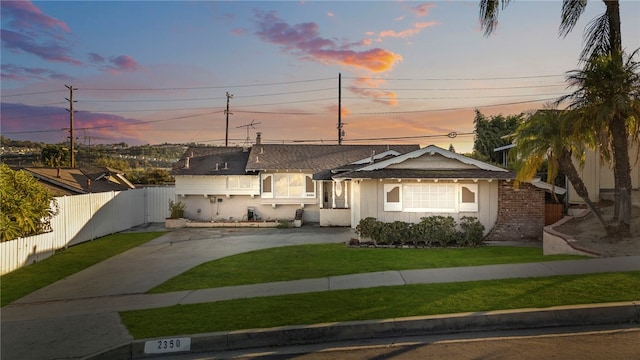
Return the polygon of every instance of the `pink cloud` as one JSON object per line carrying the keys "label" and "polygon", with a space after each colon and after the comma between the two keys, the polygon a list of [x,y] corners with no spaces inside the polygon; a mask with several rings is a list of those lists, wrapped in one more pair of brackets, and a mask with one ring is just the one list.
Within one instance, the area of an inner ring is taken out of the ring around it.
{"label": "pink cloud", "polygon": [[378,90],[376,88],[385,81],[381,79],[369,78],[358,78],[354,80],[354,84],[348,87],[351,92],[357,95],[364,96],[372,98],[376,102],[377,102],[393,106],[397,106],[397,95],[395,92]]}
{"label": "pink cloud", "polygon": [[74,59],[68,54],[71,52],[69,48],[59,43],[51,42],[45,45],[37,43],[36,39],[27,34],[4,29],[1,29],[1,33],[2,47],[8,49],[18,52],[23,52],[32,54],[41,58],[44,60],[69,63],[75,65],[82,65],[82,62]]}
{"label": "pink cloud", "polygon": [[435,8],[437,6],[434,4],[423,3],[423,4],[418,5],[411,8],[411,10],[417,17],[427,16],[431,9]]}
{"label": "pink cloud", "polygon": [[390,30],[386,30],[379,33],[380,38],[388,37],[397,38],[408,38],[418,34],[424,29],[430,27],[440,24],[439,22],[433,21],[428,22],[419,22],[414,24],[412,28],[407,29],[399,31]]}
{"label": "pink cloud", "polygon": [[125,71],[133,71],[139,69],[139,64],[130,56],[126,55],[122,55],[109,59],[115,69]]}
{"label": "pink cloud", "polygon": [[2,67],[1,78],[8,80],[25,81],[31,79],[45,80],[46,79],[61,80],[68,81],[74,79],[67,75],[46,69],[42,68],[29,68],[11,64],[3,64]]}
{"label": "pink cloud", "polygon": [[329,64],[338,64],[363,69],[374,72],[383,72],[391,70],[395,63],[402,60],[401,56],[387,50],[378,48],[362,51],[350,49],[348,45],[340,45],[333,40],[320,37],[317,23],[302,23],[291,25],[278,18],[273,12],[266,13],[262,12],[256,12],[256,20],[258,27],[256,33],[261,39],[281,46],[283,50],[298,55],[303,59],[307,59]]}
{"label": "pink cloud", "polygon": [[8,15],[14,19],[9,24],[15,28],[30,29],[37,28],[47,30],[58,28],[68,33],[70,32],[68,25],[62,21],[49,16],[41,12],[42,11],[30,1],[1,1],[1,7],[3,14]]}

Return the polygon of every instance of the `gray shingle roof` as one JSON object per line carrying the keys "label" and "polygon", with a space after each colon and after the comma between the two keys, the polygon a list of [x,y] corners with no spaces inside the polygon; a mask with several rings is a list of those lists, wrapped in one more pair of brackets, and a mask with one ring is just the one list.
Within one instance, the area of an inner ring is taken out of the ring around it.
{"label": "gray shingle roof", "polygon": [[[246,174],[245,168],[249,154],[249,151],[241,147],[199,147],[195,146],[187,149],[180,160],[175,164],[171,172],[172,175],[242,175]],[[188,168],[186,165],[188,157]]]}
{"label": "gray shingle roof", "polygon": [[419,149],[419,145],[313,145],[297,144],[293,145],[287,144],[260,144],[252,147],[246,167],[247,171],[265,171],[286,170],[310,172],[314,174],[314,179],[330,179],[330,170],[347,166],[353,162],[371,156],[373,150],[377,154],[390,150],[394,150],[402,154]]}

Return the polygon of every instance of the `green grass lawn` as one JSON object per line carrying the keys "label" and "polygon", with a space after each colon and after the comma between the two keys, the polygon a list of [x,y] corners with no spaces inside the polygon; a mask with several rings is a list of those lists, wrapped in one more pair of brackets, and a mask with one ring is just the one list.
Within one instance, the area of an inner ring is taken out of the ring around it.
{"label": "green grass lawn", "polygon": [[543,308],[553,306],[640,300],[640,271],[630,272],[547,277],[543,278],[513,279],[440,284],[413,285],[324,292],[235,300],[212,303],[189,305],[181,305],[164,308],[121,312],[122,322],[136,339],[233,330],[282,326],[414,316],[524,308]]}
{"label": "green grass lawn", "polygon": [[140,245],[165,233],[163,232],[142,232],[138,233],[119,233],[107,236],[67,248],[42,261],[16,270],[0,277],[0,284],[1,306],[4,306],[30,293],[82,270],[113,256]]}
{"label": "green grass lawn", "polygon": [[341,244],[312,244],[266,249],[236,255],[205,263],[171,279],[149,291],[156,293],[261,283],[277,281],[284,281],[380,271],[471,266],[494,264],[519,263],[562,260],[585,258],[580,256],[562,255],[544,256],[541,248],[511,247],[498,246],[494,247],[431,249],[359,248],[351,248]]}

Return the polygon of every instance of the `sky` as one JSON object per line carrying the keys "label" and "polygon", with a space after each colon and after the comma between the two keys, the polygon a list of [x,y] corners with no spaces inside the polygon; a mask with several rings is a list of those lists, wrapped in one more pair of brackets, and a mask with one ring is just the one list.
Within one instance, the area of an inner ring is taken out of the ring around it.
{"label": "sky", "polygon": [[[584,30],[591,20],[605,11],[602,1],[591,1],[573,31],[567,37],[558,36],[562,1],[514,1],[500,13],[497,31],[487,37],[479,27],[479,1],[146,1],[1,1],[1,135],[11,139],[59,143],[68,141],[70,124],[70,98],[73,93],[74,133],[76,141],[87,145],[125,142],[130,145],[195,142],[210,145],[243,145],[261,131],[263,143],[338,143],[339,108],[344,144],[393,143],[452,146],[459,152],[472,152],[475,109],[486,115],[513,115],[534,110],[570,91],[564,81],[567,71],[578,69]],[[620,1],[623,47],[630,52],[640,47],[640,1]]]}

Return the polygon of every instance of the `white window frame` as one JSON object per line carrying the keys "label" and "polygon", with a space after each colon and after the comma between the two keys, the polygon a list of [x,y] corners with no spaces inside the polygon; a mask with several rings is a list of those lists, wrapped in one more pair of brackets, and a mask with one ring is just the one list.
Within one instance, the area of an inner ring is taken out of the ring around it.
{"label": "white window frame", "polygon": [[230,175],[227,178],[227,189],[232,190],[247,190],[252,189],[253,183],[252,176]]}
{"label": "white window frame", "polygon": [[[261,175],[261,186],[268,177],[271,177],[271,192],[262,192],[261,197],[264,198],[291,199],[316,198],[316,184],[311,174],[299,173],[270,173]],[[290,185],[292,180],[296,177],[302,176],[301,187],[301,191],[296,193],[292,194]],[[283,181],[281,180],[286,179],[286,194],[282,193],[278,193],[276,186],[278,180]],[[313,186],[313,192],[307,191],[307,181],[309,178],[312,182]]]}
{"label": "white window frame", "polygon": [[[392,211],[399,212],[403,211],[403,205],[402,198],[403,200],[402,189],[402,185],[398,183],[399,184],[384,184],[383,188],[384,192],[383,197],[384,195],[384,211]],[[396,187],[399,192],[398,202],[392,202],[388,201],[388,193],[395,189]]]}
{"label": "white window frame", "polygon": [[[474,183],[426,183],[411,183],[383,184],[383,195],[384,211],[403,212],[449,213],[472,212],[478,212],[479,206],[478,184]],[[444,194],[450,198],[444,198],[441,206],[430,206],[426,203],[422,206],[412,206],[411,203],[416,202],[420,203],[420,200],[415,201],[407,198],[413,195],[423,197],[427,200],[432,196],[437,200],[438,193]],[[464,187],[474,194],[474,202],[462,202],[463,197],[462,193]],[[388,193],[396,188],[399,188],[399,202],[388,202]],[[441,193],[438,189],[448,191]]]}
{"label": "white window frame", "polygon": [[[478,184],[475,183],[471,184],[464,183],[460,183],[458,187],[459,197],[458,205],[459,207],[459,212],[478,212]],[[474,194],[474,202],[463,202],[463,188],[466,188]]]}

